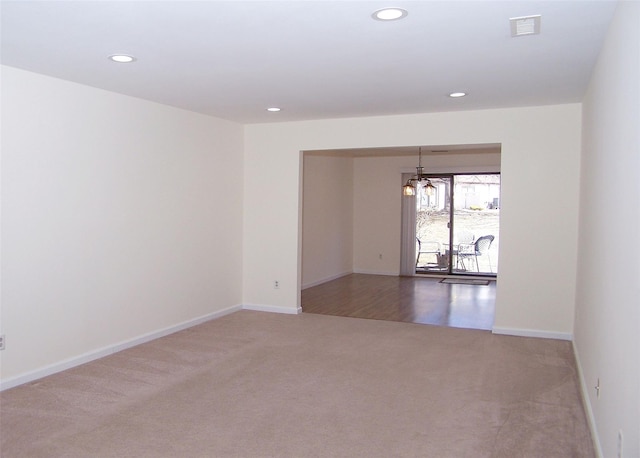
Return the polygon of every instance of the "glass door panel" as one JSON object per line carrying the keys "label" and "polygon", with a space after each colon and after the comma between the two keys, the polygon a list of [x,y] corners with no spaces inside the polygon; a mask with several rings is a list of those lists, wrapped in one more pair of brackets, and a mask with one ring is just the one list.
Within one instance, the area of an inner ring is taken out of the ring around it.
{"label": "glass door panel", "polygon": [[450,272],[450,229],[452,176],[439,176],[429,178],[434,188],[429,194],[426,187],[418,187],[416,202],[416,273],[439,272]]}
{"label": "glass door panel", "polygon": [[454,207],[452,220],[453,226],[453,246],[452,273],[459,274],[496,275],[498,271],[500,197],[500,174],[472,174],[468,175],[453,175],[454,189],[453,193]]}

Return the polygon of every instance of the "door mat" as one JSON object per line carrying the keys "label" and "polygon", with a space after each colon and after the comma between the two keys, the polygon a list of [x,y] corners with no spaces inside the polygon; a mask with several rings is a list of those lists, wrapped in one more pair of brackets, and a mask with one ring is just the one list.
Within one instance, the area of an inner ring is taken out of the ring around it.
{"label": "door mat", "polygon": [[489,280],[469,279],[447,278],[440,280],[440,283],[457,284],[481,285],[485,285],[483,286],[489,285]]}

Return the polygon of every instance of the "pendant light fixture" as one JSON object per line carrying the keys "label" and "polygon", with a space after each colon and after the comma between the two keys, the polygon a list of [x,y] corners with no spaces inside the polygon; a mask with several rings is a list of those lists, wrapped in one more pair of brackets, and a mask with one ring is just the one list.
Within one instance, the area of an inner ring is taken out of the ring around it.
{"label": "pendant light fixture", "polygon": [[415,196],[420,186],[424,187],[428,195],[432,195],[435,188],[431,182],[424,173],[424,167],[422,167],[421,162],[422,156],[421,147],[419,147],[419,163],[416,169],[416,174],[411,177],[406,183],[403,187],[403,196]]}

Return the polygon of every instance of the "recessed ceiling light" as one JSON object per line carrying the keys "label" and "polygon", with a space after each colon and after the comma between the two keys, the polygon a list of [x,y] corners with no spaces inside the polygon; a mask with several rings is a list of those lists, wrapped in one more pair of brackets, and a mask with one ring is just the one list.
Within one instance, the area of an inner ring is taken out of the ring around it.
{"label": "recessed ceiling light", "polygon": [[281,108],[277,107],[270,107],[266,109],[267,111],[272,112],[277,112],[281,111]]}
{"label": "recessed ceiling light", "polygon": [[115,62],[122,63],[130,63],[135,61],[137,59],[134,57],[129,55],[119,54],[115,54],[117,55],[113,55],[109,56],[109,59]]}
{"label": "recessed ceiling light", "polygon": [[373,12],[372,16],[374,19],[382,21],[389,21],[401,19],[407,16],[408,12],[406,10],[399,8],[384,8]]}
{"label": "recessed ceiling light", "polygon": [[453,92],[449,94],[449,97],[454,98],[458,98],[463,97],[467,95],[465,92]]}

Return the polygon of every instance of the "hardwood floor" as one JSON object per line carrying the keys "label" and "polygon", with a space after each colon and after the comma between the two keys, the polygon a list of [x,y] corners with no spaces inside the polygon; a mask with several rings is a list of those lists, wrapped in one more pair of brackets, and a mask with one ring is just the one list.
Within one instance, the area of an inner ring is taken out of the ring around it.
{"label": "hardwood floor", "polygon": [[489,285],[441,284],[439,278],[419,277],[400,277],[376,275],[352,274],[323,284],[302,290],[302,312],[330,315],[437,325],[454,327],[490,330],[493,326],[495,302],[495,281],[491,281]]}

